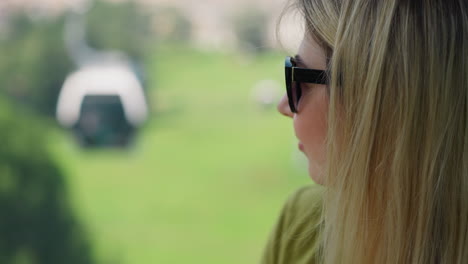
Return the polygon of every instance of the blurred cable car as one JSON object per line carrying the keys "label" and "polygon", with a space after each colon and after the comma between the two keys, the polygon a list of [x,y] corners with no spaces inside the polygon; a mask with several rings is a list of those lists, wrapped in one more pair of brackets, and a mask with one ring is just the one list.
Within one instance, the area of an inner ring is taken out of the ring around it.
{"label": "blurred cable car", "polygon": [[78,69],[67,77],[60,92],[57,103],[57,119],[62,126],[72,129],[78,140],[84,147],[123,146],[127,146],[131,141],[137,129],[147,119],[148,109],[142,82],[142,71],[121,51],[97,50],[88,45],[86,38],[86,27],[85,16],[91,5],[91,1],[85,1],[71,9],[68,14],[64,29],[64,39],[69,56],[74,62]]}
{"label": "blurred cable car", "polygon": [[60,124],[73,130],[79,141],[84,147],[117,146],[127,146],[131,140],[136,129],[147,119],[148,109],[143,88],[140,82],[130,67],[124,64],[103,64],[86,66],[68,76],[59,95],[57,107],[57,118]]}

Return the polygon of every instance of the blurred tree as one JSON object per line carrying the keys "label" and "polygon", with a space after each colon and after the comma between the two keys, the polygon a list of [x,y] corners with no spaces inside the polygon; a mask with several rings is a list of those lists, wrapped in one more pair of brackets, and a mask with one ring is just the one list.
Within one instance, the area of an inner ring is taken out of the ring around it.
{"label": "blurred tree", "polygon": [[153,28],[159,40],[170,42],[174,42],[186,44],[190,42],[192,38],[193,27],[191,22],[187,16],[177,8],[160,6],[154,13]]}
{"label": "blurred tree", "polygon": [[12,16],[11,17],[9,34],[0,41],[0,91],[9,96],[32,108],[37,112],[49,115],[53,115],[55,111],[57,96],[65,77],[73,67],[65,51],[62,35],[62,30],[63,18],[44,19],[35,21],[25,14],[20,13]]}
{"label": "blurred tree", "polygon": [[69,205],[66,185],[61,171],[46,148],[46,134],[43,126],[39,119],[22,114],[18,109],[13,109],[7,101],[0,98],[0,136],[2,148],[0,150],[0,263],[15,264],[53,264],[72,263],[81,264],[92,263],[91,250],[82,228],[77,221]]}
{"label": "blurred tree", "polygon": [[148,46],[150,32],[149,28],[150,22],[150,16],[144,12],[141,7],[132,0],[118,3],[100,0],[96,2],[89,11],[87,15],[87,24],[86,31],[88,32],[87,36],[90,46],[99,50],[118,50],[128,55],[133,59],[142,60]]}
{"label": "blurred tree", "polygon": [[266,14],[262,10],[254,8],[245,8],[235,14],[233,18],[233,22],[234,30],[236,34],[239,41],[240,47],[242,51],[253,53],[257,53],[262,52],[268,49],[267,38],[266,31],[268,27],[268,18]]}

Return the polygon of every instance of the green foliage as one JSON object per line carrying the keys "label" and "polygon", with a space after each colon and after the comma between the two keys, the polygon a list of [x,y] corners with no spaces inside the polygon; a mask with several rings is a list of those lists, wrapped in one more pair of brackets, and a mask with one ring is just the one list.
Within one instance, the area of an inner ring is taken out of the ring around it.
{"label": "green foliage", "polygon": [[238,13],[234,16],[233,23],[235,32],[240,42],[241,46],[240,48],[245,51],[250,52],[257,53],[266,51],[268,49],[267,40],[267,35],[266,31],[268,27],[268,22],[267,15],[262,11],[258,9],[252,8],[247,8]]}
{"label": "green foliage", "polygon": [[131,57],[141,59],[144,55],[150,39],[149,28],[150,22],[149,15],[145,14],[137,4],[133,1],[127,1],[120,3],[115,3],[100,0],[95,2],[87,15],[87,37],[91,46],[99,50],[118,50],[127,54]]}
{"label": "green foliage", "polygon": [[154,13],[154,21],[153,26],[158,39],[163,41],[177,43],[183,43],[185,44],[190,42],[192,35],[192,25],[190,21],[179,9],[168,7],[159,7]]}
{"label": "green foliage", "polygon": [[58,93],[66,76],[72,68],[71,62],[68,58],[65,49],[62,36],[62,32],[63,18],[57,18],[48,20],[34,21],[24,14],[17,14],[12,18],[10,34],[0,42],[0,91],[38,112],[48,115],[54,115]]}
{"label": "green foliage", "polygon": [[72,212],[68,202],[68,195],[62,172],[46,147],[47,143],[46,131],[38,119],[24,114],[15,109],[5,100],[0,99],[0,137],[1,141],[0,156],[0,210],[2,217],[0,217],[0,263],[51,264],[72,263],[81,264],[92,263],[91,251],[82,229]]}

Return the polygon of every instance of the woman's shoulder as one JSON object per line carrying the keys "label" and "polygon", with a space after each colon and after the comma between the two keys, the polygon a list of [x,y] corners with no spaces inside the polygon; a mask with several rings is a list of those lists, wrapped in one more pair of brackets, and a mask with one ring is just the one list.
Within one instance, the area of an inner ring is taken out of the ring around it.
{"label": "woman's shoulder", "polygon": [[319,185],[315,184],[313,185],[309,185],[301,188],[294,192],[289,198],[285,206],[290,208],[292,214],[299,215],[315,214],[319,211],[321,211],[322,203],[322,199],[324,188]]}
{"label": "woman's shoulder", "polygon": [[276,226],[271,235],[264,253],[262,263],[316,263],[315,259],[318,252],[321,220],[323,187],[316,185],[312,185],[303,187],[296,191],[289,197],[282,210]]}
{"label": "woman's shoulder", "polygon": [[312,233],[316,233],[321,221],[322,205],[323,187],[316,185],[310,185],[299,189],[292,194],[287,201],[281,213],[285,220],[285,230],[286,234],[289,239],[295,239],[309,236]]}

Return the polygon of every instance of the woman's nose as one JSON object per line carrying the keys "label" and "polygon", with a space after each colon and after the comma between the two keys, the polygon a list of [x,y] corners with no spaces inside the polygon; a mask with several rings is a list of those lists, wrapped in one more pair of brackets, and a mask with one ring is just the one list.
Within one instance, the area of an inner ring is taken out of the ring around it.
{"label": "woman's nose", "polygon": [[277,111],[284,115],[292,118],[293,116],[293,114],[289,106],[288,99],[286,94],[284,94],[284,95],[279,102],[277,106]]}

